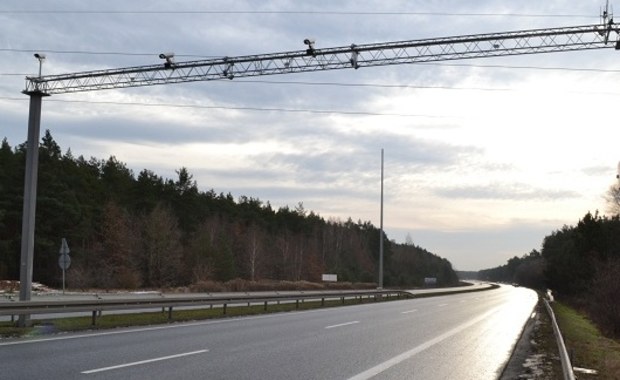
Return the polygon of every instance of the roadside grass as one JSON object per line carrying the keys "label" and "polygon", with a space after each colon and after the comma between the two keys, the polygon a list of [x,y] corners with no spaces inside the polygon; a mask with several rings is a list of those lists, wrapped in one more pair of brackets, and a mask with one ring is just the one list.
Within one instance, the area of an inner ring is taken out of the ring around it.
{"label": "roadside grass", "polygon": [[16,337],[37,336],[63,332],[92,330],[142,326],[223,318],[305,310],[371,303],[401,300],[405,298],[385,297],[386,298],[356,299],[334,300],[326,300],[323,305],[321,301],[290,302],[277,304],[270,303],[265,311],[264,305],[235,305],[226,307],[226,314],[222,307],[205,308],[186,310],[172,310],[172,320],[168,318],[168,309],[151,312],[120,314],[104,314],[96,318],[96,325],[92,326],[92,317],[88,316],[61,318],[45,320],[35,320],[33,327],[23,328],[15,327],[15,322],[0,322],[0,337]]}
{"label": "roadside grass", "polygon": [[595,325],[588,319],[574,309],[562,303],[556,301],[552,305],[568,351],[570,356],[573,367],[577,367],[597,370],[599,372],[598,376],[576,373],[579,379],[606,379],[615,380],[620,379],[620,342],[603,336]]}

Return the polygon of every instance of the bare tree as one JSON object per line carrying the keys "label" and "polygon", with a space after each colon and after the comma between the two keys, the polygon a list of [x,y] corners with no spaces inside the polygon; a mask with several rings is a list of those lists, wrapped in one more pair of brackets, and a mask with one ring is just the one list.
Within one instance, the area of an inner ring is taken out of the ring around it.
{"label": "bare tree", "polygon": [[101,286],[105,288],[113,288],[117,287],[128,288],[138,288],[141,284],[140,274],[136,269],[135,253],[139,243],[139,235],[136,231],[133,219],[127,211],[114,202],[109,202],[104,206],[100,231],[100,237],[93,251],[93,261],[91,269],[95,268],[90,275],[91,286]]}
{"label": "bare tree", "polygon": [[282,279],[292,279],[291,272],[288,267],[289,267],[289,262],[291,247],[291,238],[290,233],[285,229],[276,239],[276,247],[280,254],[278,266],[280,267],[279,274]]}
{"label": "bare tree", "polygon": [[615,215],[620,215],[620,185],[611,185],[604,197],[607,204],[607,210],[610,214]]}
{"label": "bare tree", "polygon": [[198,281],[209,280],[213,278],[215,274],[214,265],[214,258],[217,242],[216,238],[220,232],[222,222],[218,216],[210,216],[201,223],[192,237],[188,245],[184,262],[188,276],[194,281]]}
{"label": "bare tree", "polygon": [[256,224],[252,224],[249,228],[247,235],[247,246],[246,244],[248,262],[250,278],[251,281],[255,281],[256,277],[257,269],[262,249],[262,243],[260,235],[260,230]]}
{"label": "bare tree", "polygon": [[412,237],[410,233],[407,233],[405,243],[406,245],[413,246],[414,244]]}
{"label": "bare tree", "polygon": [[180,282],[179,276],[182,253],[182,247],[180,239],[181,234],[179,229],[177,221],[170,208],[158,204],[149,215],[146,216],[143,225],[143,262],[142,260],[145,279],[148,285],[157,287],[171,285]]}

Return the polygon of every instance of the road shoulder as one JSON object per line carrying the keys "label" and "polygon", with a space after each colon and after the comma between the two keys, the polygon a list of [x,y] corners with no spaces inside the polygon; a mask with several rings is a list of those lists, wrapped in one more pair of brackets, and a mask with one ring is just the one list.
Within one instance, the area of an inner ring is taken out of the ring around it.
{"label": "road shoulder", "polygon": [[550,318],[545,309],[540,299],[534,310],[535,315],[529,319],[524,328],[521,336],[516,344],[512,355],[499,378],[501,380],[525,379],[540,380],[553,380],[562,378],[562,371]]}

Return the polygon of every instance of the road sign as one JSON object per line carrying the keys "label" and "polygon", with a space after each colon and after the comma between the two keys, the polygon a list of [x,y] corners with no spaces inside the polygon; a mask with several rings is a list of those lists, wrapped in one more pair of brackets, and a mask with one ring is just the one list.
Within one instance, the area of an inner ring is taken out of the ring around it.
{"label": "road sign", "polygon": [[59,253],[60,253],[59,260],[58,262],[61,269],[62,269],[63,279],[63,295],[65,291],[65,271],[69,268],[71,263],[71,259],[69,255],[70,250],[68,246],[67,242],[65,238],[62,238],[61,247]]}
{"label": "road sign", "polygon": [[62,255],[68,255],[70,252],[67,242],[65,238],[62,238],[61,248],[60,249],[59,253]]}
{"label": "road sign", "polygon": [[70,267],[71,261],[71,259],[69,255],[63,255],[65,254],[61,255],[60,254],[58,262],[61,269],[66,270]]}

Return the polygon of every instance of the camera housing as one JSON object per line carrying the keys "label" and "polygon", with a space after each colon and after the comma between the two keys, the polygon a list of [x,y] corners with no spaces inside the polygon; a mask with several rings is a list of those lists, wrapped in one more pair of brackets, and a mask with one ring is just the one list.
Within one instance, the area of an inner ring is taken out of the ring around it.
{"label": "camera housing", "polygon": [[172,52],[166,52],[168,53],[163,53],[159,54],[159,58],[161,59],[165,59],[166,61],[164,64],[165,68],[170,69],[174,69],[175,64],[174,61],[174,53]]}
{"label": "camera housing", "polygon": [[304,45],[305,43],[308,47],[306,50],[306,54],[311,56],[316,57],[316,52],[314,47],[315,41],[313,38],[307,38],[305,39],[304,40]]}

